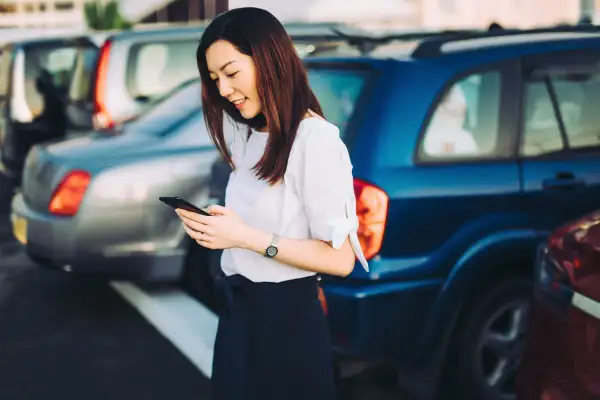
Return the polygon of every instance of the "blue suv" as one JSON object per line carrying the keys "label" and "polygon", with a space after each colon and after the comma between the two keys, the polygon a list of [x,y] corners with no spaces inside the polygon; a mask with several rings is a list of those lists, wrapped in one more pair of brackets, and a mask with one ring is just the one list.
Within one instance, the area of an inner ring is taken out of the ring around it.
{"label": "blue suv", "polygon": [[310,82],[328,119],[339,126],[353,161],[362,247],[370,260],[370,273],[358,268],[347,278],[324,277],[322,283],[335,350],[342,361],[365,360],[393,365],[404,385],[426,398],[452,392],[455,399],[514,399],[514,375],[519,363],[526,328],[536,246],[557,225],[598,208],[600,199],[600,34],[596,26],[563,26],[525,31],[507,30],[439,34],[414,42],[391,40],[378,42],[368,54],[306,58]]}

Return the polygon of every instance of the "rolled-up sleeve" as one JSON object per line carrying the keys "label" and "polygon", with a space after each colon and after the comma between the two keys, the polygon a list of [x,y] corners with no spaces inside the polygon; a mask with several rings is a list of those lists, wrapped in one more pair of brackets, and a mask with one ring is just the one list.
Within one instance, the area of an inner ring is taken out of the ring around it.
{"label": "rolled-up sleeve", "polygon": [[368,264],[362,252],[357,234],[359,225],[356,213],[356,203],[353,184],[352,167],[347,148],[339,136],[339,131],[331,125],[324,125],[324,131],[320,132],[313,127],[311,132],[304,132],[303,136],[298,138],[301,142],[292,165],[296,190],[304,204],[305,211],[309,221],[310,233],[312,238],[332,243],[332,248],[339,249],[348,237],[357,258],[368,272]]}

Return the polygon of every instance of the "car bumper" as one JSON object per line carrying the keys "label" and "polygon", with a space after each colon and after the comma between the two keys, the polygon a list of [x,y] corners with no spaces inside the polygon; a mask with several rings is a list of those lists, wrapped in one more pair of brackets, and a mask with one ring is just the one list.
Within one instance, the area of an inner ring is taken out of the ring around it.
{"label": "car bumper", "polygon": [[[600,334],[600,316],[589,312],[589,308],[600,309],[600,303],[577,295],[571,307],[565,310],[562,316],[547,307],[546,303],[535,299],[531,307],[530,328],[522,362],[518,372],[517,387],[518,398],[523,400],[546,399],[560,399],[571,400],[600,398],[600,345],[598,341]],[[588,306],[594,302],[593,308]]]}
{"label": "car bumper", "polygon": [[600,302],[575,291],[569,286],[553,279],[553,275],[546,272],[552,270],[553,263],[545,245],[538,247],[538,255],[535,268],[537,282],[532,300],[530,311],[528,338],[523,354],[522,362],[519,368],[517,382],[517,397],[522,400],[545,399],[570,400],[600,398]]}
{"label": "car bumper", "polygon": [[70,272],[90,274],[116,279],[127,279],[147,281],[173,281],[180,278],[183,270],[185,255],[184,249],[177,247],[169,247],[159,241],[138,243],[120,243],[95,249],[78,247],[78,238],[81,234],[75,219],[54,216],[37,212],[28,207],[21,194],[16,194],[12,201],[11,219],[15,238],[24,246],[29,257],[38,264],[46,267],[63,269]]}
{"label": "car bumper", "polygon": [[327,304],[328,317],[334,350],[341,355],[375,361],[402,361],[412,356],[425,322],[425,317],[430,311],[434,300],[442,284],[438,281],[375,283],[360,286],[350,285],[344,282],[339,284],[328,282],[322,284]]}

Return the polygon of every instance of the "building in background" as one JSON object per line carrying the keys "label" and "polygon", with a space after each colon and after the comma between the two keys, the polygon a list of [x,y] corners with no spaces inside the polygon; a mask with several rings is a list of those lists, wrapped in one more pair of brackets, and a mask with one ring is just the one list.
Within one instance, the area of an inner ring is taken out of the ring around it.
{"label": "building in background", "polygon": [[39,0],[2,0],[0,3],[0,27],[43,27],[47,26],[58,27],[81,27],[85,26],[83,19],[83,4],[84,0],[59,0],[55,1]]}
{"label": "building in background", "polygon": [[337,21],[369,27],[395,27],[399,26],[410,27],[418,25],[417,18],[420,12],[420,4],[423,0],[311,0],[293,1],[271,0],[229,0],[230,9],[247,6],[255,6],[267,9],[280,19],[289,22],[328,22]]}
{"label": "building in background", "polygon": [[508,27],[530,28],[536,26],[545,26],[563,23],[577,23],[581,15],[581,0],[499,0],[495,1],[467,0],[421,0],[422,12],[420,19],[421,26],[434,28],[487,27],[492,21]]}
{"label": "building in background", "polygon": [[585,4],[586,1],[600,4],[600,0],[367,0],[306,0],[294,2],[286,2],[279,0],[229,0],[230,9],[245,6],[259,6],[267,9],[283,20],[306,21],[328,21],[339,20],[369,28],[398,29],[423,27],[430,28],[486,27],[492,22],[497,22],[503,25],[515,27],[527,27],[565,23],[576,23],[579,19],[584,6],[588,12],[591,9],[600,9],[596,4]]}
{"label": "building in background", "polygon": [[600,0],[581,0],[582,4],[582,13],[590,18],[593,22],[598,23],[600,20]]}
{"label": "building in background", "polygon": [[[583,14],[594,18],[600,8],[600,0],[366,0],[310,0],[294,1],[272,0],[118,0],[124,17],[135,23],[174,22],[194,21],[209,18],[227,9],[245,6],[255,6],[267,9],[284,21],[317,21],[321,22],[338,21],[359,25],[366,28],[399,29],[423,27],[435,28],[482,27],[492,22],[514,27],[526,27],[577,22]],[[83,6],[86,0],[0,0],[0,27],[52,26],[84,27]]]}
{"label": "building in background", "polygon": [[119,0],[121,4],[121,9],[125,17],[134,22],[145,23],[168,22],[182,22],[203,20],[228,10],[228,0],[137,0]]}
{"label": "building in background", "polygon": [[[0,28],[18,27],[85,27],[85,21],[83,15],[83,8],[86,0],[0,0]],[[226,10],[228,6],[228,0],[118,0],[123,16],[135,23],[146,22],[180,22],[201,20]]]}

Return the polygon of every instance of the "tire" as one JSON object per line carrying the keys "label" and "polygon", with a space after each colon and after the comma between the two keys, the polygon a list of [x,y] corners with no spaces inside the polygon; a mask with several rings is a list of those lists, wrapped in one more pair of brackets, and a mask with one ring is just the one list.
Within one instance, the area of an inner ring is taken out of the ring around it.
{"label": "tire", "polygon": [[216,265],[219,265],[220,256],[220,252],[205,249],[195,243],[191,243],[187,258],[185,263],[184,270],[181,282],[182,287],[193,297],[212,311],[216,313],[215,288],[210,270]]}
{"label": "tire", "polygon": [[451,344],[446,377],[453,398],[487,400],[515,400],[515,377],[521,359],[528,322],[529,301],[532,289],[532,282],[524,277],[513,277],[488,286],[468,301],[472,304],[463,315],[455,333]]}

